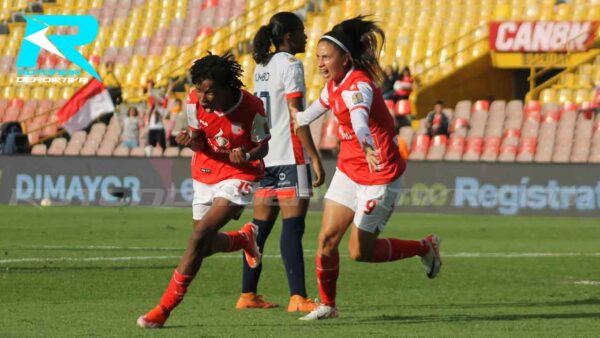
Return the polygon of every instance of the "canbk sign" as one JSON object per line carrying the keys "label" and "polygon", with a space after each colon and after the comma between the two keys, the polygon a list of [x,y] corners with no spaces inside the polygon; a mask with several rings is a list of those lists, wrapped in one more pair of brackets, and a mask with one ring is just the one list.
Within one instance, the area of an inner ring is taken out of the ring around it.
{"label": "canbk sign", "polygon": [[501,22],[490,22],[489,31],[489,41],[491,50],[497,52],[584,52],[588,50],[596,35],[599,21],[505,21]]}

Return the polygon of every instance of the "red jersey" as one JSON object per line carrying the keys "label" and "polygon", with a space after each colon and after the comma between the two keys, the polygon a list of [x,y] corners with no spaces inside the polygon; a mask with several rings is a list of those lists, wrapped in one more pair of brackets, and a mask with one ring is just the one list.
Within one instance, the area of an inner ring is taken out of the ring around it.
{"label": "red jersey", "polygon": [[[340,150],[337,167],[355,182],[364,185],[381,185],[389,183],[401,176],[406,167],[406,162],[400,157],[394,127],[394,121],[387,108],[380,90],[373,82],[366,72],[358,70],[351,70],[336,88],[332,80],[327,83],[320,96],[321,105],[331,109],[338,122],[338,136],[340,140]],[[370,172],[362,147],[352,127],[350,112],[359,108],[367,110],[369,114],[368,123],[369,130],[372,135],[375,149],[379,154],[380,165],[374,172]]]}
{"label": "red jersey", "polygon": [[192,89],[188,95],[186,106],[189,128],[193,131],[200,131],[207,137],[202,151],[195,152],[191,162],[192,179],[208,184],[214,184],[227,179],[240,179],[250,181],[257,181],[262,177],[264,170],[263,160],[235,164],[229,161],[229,153],[234,149],[241,147],[246,151],[268,141],[270,137],[265,113],[262,101],[245,90],[240,90],[241,94],[237,103],[229,110],[225,112],[206,112],[199,103],[195,89]]}

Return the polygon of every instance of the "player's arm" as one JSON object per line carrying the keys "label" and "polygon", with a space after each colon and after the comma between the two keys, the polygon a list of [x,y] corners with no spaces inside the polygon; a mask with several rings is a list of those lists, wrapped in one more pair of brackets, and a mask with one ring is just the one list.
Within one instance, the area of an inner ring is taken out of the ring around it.
{"label": "player's arm", "polygon": [[[304,125],[297,128],[296,133],[303,147],[307,152],[310,158],[312,167],[315,173],[315,179],[313,183],[313,187],[317,187],[323,184],[325,179],[325,172],[318,152],[313,140],[309,125]],[[303,97],[294,97],[292,98],[288,97],[287,100],[288,108],[292,118],[300,111],[304,109]]]}
{"label": "player's arm", "polygon": [[176,142],[181,145],[189,147],[196,152],[203,150],[206,142],[206,137],[204,133],[200,128],[200,125],[197,116],[197,108],[192,105],[186,105],[186,112],[188,123],[188,128],[183,128],[180,132],[176,138]]}
{"label": "player's arm", "polygon": [[375,171],[380,164],[378,154],[376,150],[372,135],[368,126],[368,122],[370,110],[373,98],[373,91],[370,85],[366,83],[358,82],[355,90],[347,90],[342,93],[342,97],[350,112],[351,123],[355,134],[365,154],[366,160],[370,171]]}
{"label": "player's arm", "polygon": [[296,114],[292,113],[292,117],[294,124],[294,128],[296,129],[300,127],[309,125],[312,122],[324,114],[329,108],[328,95],[327,88],[324,88],[321,93],[319,99],[312,103],[307,109],[303,111],[298,111]]}

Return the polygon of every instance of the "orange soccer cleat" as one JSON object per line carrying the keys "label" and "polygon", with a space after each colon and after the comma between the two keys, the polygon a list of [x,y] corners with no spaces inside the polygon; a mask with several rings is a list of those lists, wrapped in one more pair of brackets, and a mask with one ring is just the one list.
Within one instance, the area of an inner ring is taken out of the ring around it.
{"label": "orange soccer cleat", "polygon": [[319,305],[319,303],[311,299],[303,297],[298,295],[291,296],[287,311],[290,312],[311,312],[316,309]]}
{"label": "orange soccer cleat", "polygon": [[250,268],[254,269],[260,264],[261,260],[261,253],[257,244],[256,243],[256,239],[258,232],[258,226],[252,223],[246,223],[240,230],[240,232],[246,235],[248,240],[247,241],[243,248],[246,260]]}
{"label": "orange soccer cleat", "polygon": [[279,307],[279,305],[275,303],[272,303],[265,301],[263,295],[258,295],[255,293],[251,292],[249,293],[242,293],[236,304],[236,309],[240,310],[241,309],[246,309],[259,308],[263,309]]}
{"label": "orange soccer cleat", "polygon": [[156,307],[151,310],[145,315],[139,317],[137,321],[137,325],[142,328],[159,328],[163,327],[165,323],[169,316],[169,311],[165,310],[158,304]]}

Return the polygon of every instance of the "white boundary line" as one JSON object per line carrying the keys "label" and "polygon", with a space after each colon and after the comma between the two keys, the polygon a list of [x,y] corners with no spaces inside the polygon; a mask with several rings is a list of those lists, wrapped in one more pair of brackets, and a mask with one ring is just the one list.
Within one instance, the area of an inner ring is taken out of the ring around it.
{"label": "white boundary line", "polygon": [[600,281],[594,281],[584,280],[582,281],[578,281],[574,282],[574,284],[579,285],[592,285],[597,286],[595,285],[600,285]]}
{"label": "white boundary line", "polygon": [[[118,256],[112,257],[108,256],[90,257],[30,257],[6,259],[0,259],[0,264],[14,263],[62,261],[73,262],[131,261],[158,260],[177,259],[182,256],[176,255],[160,256]],[[600,253],[572,253],[467,253],[441,254],[445,258],[533,258],[556,257],[600,257]],[[224,259],[240,259],[241,255],[237,254],[216,254],[209,259],[219,258]],[[279,259],[281,255],[266,255],[262,258],[275,258]],[[314,258],[314,254],[305,255],[305,257]],[[348,257],[348,255],[340,255],[343,257]],[[152,250],[149,247],[144,250]]]}

